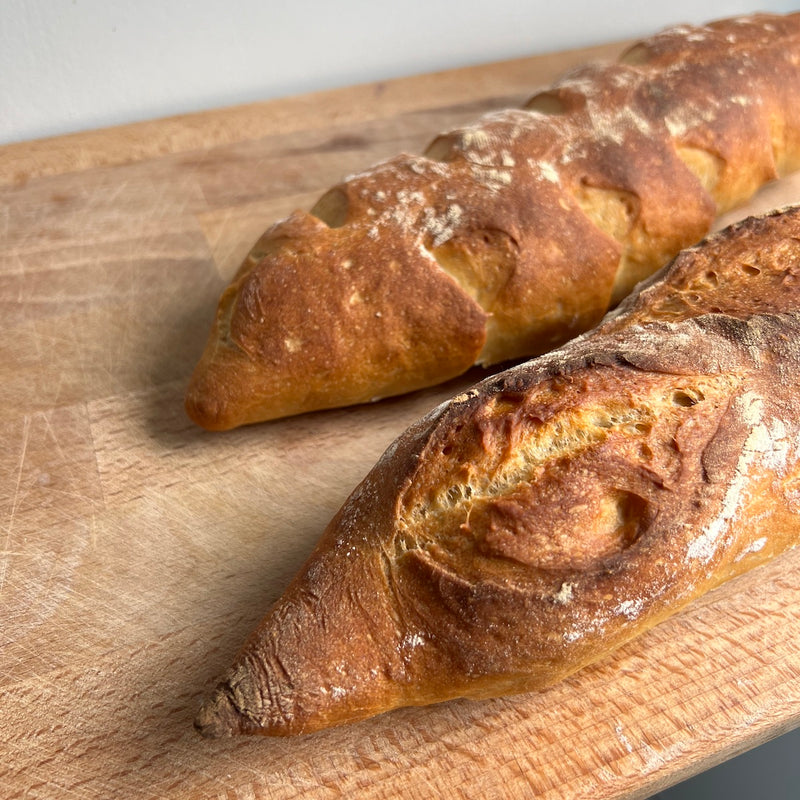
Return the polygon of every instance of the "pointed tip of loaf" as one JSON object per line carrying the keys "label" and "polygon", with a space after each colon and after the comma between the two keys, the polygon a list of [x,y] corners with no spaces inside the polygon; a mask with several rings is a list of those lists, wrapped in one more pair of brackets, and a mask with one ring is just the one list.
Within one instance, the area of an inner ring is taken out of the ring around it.
{"label": "pointed tip of loaf", "polygon": [[204,702],[195,718],[194,727],[204,738],[220,738],[233,736],[243,731],[242,718],[230,697],[223,687],[219,687],[209,699]]}
{"label": "pointed tip of loaf", "polygon": [[187,394],[184,403],[185,410],[188,416],[194,423],[207,430],[221,431],[229,427],[220,422],[217,415],[214,410],[209,408],[207,401],[197,392],[190,390]]}
{"label": "pointed tip of loaf", "polygon": [[[354,543],[338,547],[336,537],[344,532],[343,527],[333,526],[326,546],[320,548],[257,627],[196,717],[195,727],[203,737],[214,738],[234,736],[241,734],[277,737],[309,734],[322,729],[363,719],[406,703],[406,695],[414,693],[409,666],[413,654],[402,646],[403,633],[399,632],[390,606],[392,597],[384,591],[386,582],[380,548],[369,548],[359,552]],[[354,529],[363,533],[363,524]]]}
{"label": "pointed tip of loaf", "polygon": [[207,430],[220,431],[232,427],[227,422],[225,405],[219,390],[220,386],[225,387],[226,383],[217,376],[213,357],[207,350],[196,366],[192,374],[184,396],[184,407],[188,416],[194,423]]}
{"label": "pointed tip of loaf", "polygon": [[270,420],[274,415],[255,404],[255,412],[251,406],[247,380],[247,361],[242,355],[230,350],[224,352],[218,348],[207,350],[191,376],[184,398],[184,407],[188,416],[194,423],[208,431],[222,432],[257,421]]}

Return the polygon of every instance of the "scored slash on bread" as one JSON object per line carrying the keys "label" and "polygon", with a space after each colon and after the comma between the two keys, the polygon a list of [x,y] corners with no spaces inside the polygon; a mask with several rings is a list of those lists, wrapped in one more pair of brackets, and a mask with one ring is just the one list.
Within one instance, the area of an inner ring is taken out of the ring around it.
{"label": "scored slash on bread", "polygon": [[397,439],[335,516],[302,570],[254,632],[196,719],[204,735],[305,733],[358,720],[402,706],[430,704],[458,697],[484,698],[543,689],[616,649],[729,579],[763,563],[800,542],[800,207],[738,223],[685,251],[590,331],[551,353],[497,374],[431,412]]}
{"label": "scored slash on bread", "polygon": [[762,184],[800,166],[800,14],[743,17],[665,31],[628,49],[616,63],[586,65],[571,71],[520,109],[488,114],[471,126],[437,136],[422,156],[400,155],[349,178],[323,195],[309,213],[298,211],[274,225],[259,239],[222,296],[207,345],[188,386],[185,405],[191,418],[205,428],[219,430],[308,411],[365,402],[441,383],[471,368],[545,352],[590,328],[637,283],[708,233],[716,214],[748,200]]}

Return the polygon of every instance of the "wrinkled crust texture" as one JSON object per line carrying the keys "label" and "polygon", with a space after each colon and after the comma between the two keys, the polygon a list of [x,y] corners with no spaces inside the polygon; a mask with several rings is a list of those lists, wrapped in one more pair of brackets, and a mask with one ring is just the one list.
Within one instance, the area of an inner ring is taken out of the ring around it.
{"label": "wrinkled crust texture", "polygon": [[272,226],[259,240],[222,297],[207,346],[187,388],[186,409],[193,420],[208,429],[223,429],[307,411],[369,401],[446,381],[477,363],[487,365],[546,352],[593,326],[639,282],[707,233],[717,213],[748,200],[760,185],[800,166],[800,13],[784,16],[760,15],[668,30],[626,51],[616,63],[586,65],[572,70],[520,108],[488,114],[472,125],[436,136],[423,155],[400,155],[350,177],[323,195],[309,213],[298,211]]}
{"label": "wrinkled crust texture", "polygon": [[554,352],[498,374],[439,407],[409,429],[389,449],[335,517],[300,574],[250,638],[197,721],[207,735],[242,733],[290,735],[358,720],[403,705],[429,704],[457,697],[483,698],[545,688],[649,629],[714,587],[798,544],[800,532],[800,209],[790,209],[736,225],[685,252],[594,330]]}

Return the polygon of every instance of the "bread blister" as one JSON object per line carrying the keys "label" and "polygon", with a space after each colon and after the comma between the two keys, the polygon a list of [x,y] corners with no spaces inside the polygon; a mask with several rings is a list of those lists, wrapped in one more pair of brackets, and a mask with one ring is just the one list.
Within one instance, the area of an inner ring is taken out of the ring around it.
{"label": "bread blister", "polygon": [[593,329],[553,352],[499,373],[432,411],[395,441],[331,522],[302,571],[257,628],[198,717],[197,727],[207,735],[304,733],[365,718],[405,705],[426,705],[458,697],[483,698],[544,689],[651,628],[708,591],[798,544],[800,531],[800,208],[791,208],[737,224],[683,252]]}

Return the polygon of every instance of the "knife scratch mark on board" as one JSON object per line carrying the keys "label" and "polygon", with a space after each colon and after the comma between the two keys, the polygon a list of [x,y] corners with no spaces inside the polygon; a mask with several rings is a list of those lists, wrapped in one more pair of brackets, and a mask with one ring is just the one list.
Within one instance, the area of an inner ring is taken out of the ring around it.
{"label": "knife scratch mark on board", "polygon": [[0,563],[0,593],[1,595],[8,571],[11,536],[20,499],[21,480],[25,461],[30,433],[30,415],[25,415],[23,422],[22,443],[13,498],[9,514],[3,550],[3,557]]}
{"label": "knife scratch mark on board", "polygon": [[5,206],[0,209],[0,239],[6,241],[9,235],[10,223],[10,206]]}
{"label": "knife scratch mark on board", "polygon": [[[49,413],[42,414],[46,432],[54,447],[61,459],[63,459],[65,463],[69,460],[69,458],[61,445],[57,432],[52,423],[51,414]],[[59,383],[63,382],[63,378],[59,374]]]}

